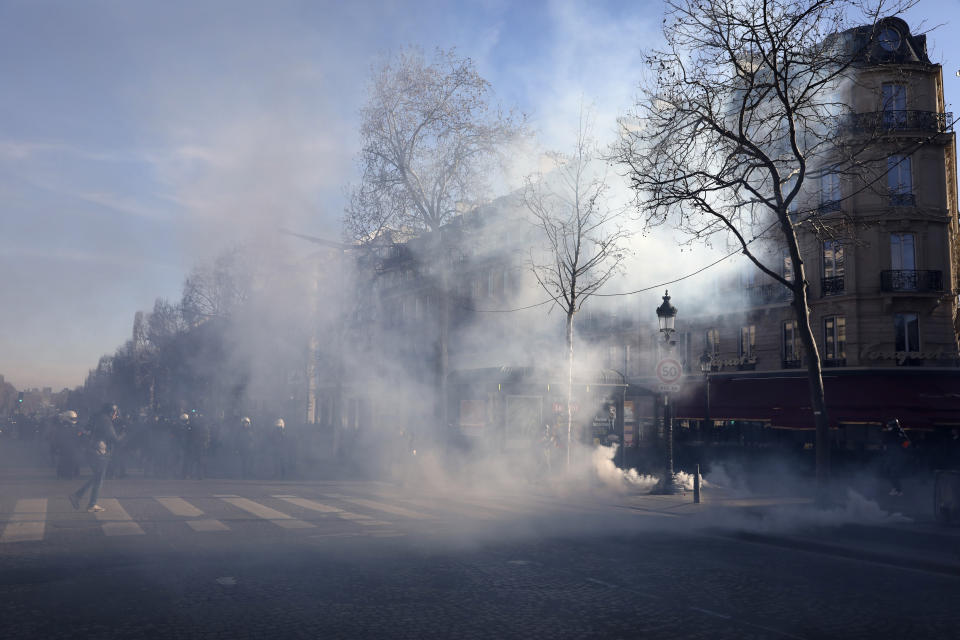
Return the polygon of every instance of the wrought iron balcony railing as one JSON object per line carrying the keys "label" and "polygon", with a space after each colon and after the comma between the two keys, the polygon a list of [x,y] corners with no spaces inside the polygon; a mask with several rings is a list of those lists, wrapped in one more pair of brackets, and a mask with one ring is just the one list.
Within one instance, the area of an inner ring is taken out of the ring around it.
{"label": "wrought iron balcony railing", "polygon": [[818,213],[822,214],[827,213],[841,211],[841,200],[829,200],[821,203],[817,208]]}
{"label": "wrought iron balcony railing", "polygon": [[881,292],[901,292],[905,291],[928,292],[943,291],[943,276],[942,271],[936,270],[886,270],[881,272]]}
{"label": "wrought iron balcony railing", "polygon": [[915,194],[911,193],[891,193],[889,196],[889,200],[890,206],[915,206]]}
{"label": "wrought iron balcony railing", "polygon": [[802,362],[800,358],[794,359],[782,359],[782,369],[798,369],[802,367]]}
{"label": "wrought iron balcony railing", "polygon": [[844,276],[836,276],[832,277],[826,277],[821,279],[822,291],[822,297],[844,294],[844,283]]}
{"label": "wrought iron balcony railing", "polygon": [[828,367],[832,368],[837,367],[842,367],[846,366],[846,358],[844,357],[842,358],[825,358],[823,361],[823,367],[827,368]]}
{"label": "wrought iron balcony railing", "polygon": [[754,306],[772,304],[791,300],[791,290],[779,283],[773,283],[750,287],[745,288],[747,303]]}
{"label": "wrought iron balcony railing", "polygon": [[884,133],[896,131],[920,131],[930,133],[940,133],[952,130],[953,114],[949,112],[943,113],[931,111],[911,110],[887,110],[882,111],[852,114],[845,117],[843,124],[844,131],[855,133]]}

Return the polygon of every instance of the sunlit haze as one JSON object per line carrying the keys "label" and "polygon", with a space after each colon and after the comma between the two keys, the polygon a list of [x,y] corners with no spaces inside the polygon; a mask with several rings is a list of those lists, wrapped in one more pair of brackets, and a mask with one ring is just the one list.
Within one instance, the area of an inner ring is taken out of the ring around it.
{"label": "sunlit haze", "polygon": [[[662,10],[660,2],[293,2],[187,2],[135,3],[104,0],[87,2],[3,2],[0,10],[0,224],[0,373],[18,388],[77,386],[100,356],[128,340],[135,311],[149,310],[158,296],[177,301],[188,270],[236,241],[268,235],[281,227],[338,240],[346,186],[357,179],[358,116],[371,66],[382,56],[407,45],[450,48],[473,59],[503,105],[526,113],[541,148],[567,146],[581,103],[593,104],[598,138],[610,139],[617,116],[629,109],[641,71],[641,48],[658,42]],[[939,25],[930,37],[930,58],[943,64],[947,110],[958,111],[960,47],[951,35],[960,19],[960,4],[923,2],[906,16],[916,32]],[[628,275],[629,286],[644,286],[657,269]],[[696,268],[710,259],[687,253],[678,264]]]}

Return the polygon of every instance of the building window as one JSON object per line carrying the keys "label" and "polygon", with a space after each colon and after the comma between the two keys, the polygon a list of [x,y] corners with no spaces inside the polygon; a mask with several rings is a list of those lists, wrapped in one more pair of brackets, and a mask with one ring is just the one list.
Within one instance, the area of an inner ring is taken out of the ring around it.
{"label": "building window", "polygon": [[488,292],[490,296],[499,296],[502,292],[500,285],[502,281],[502,278],[496,269],[490,269],[488,272]]}
{"label": "building window", "polygon": [[903,128],[906,124],[906,89],[905,85],[897,83],[884,83],[882,86],[882,99],[883,127],[891,129],[898,129]]}
{"label": "building window", "polygon": [[740,335],[740,358],[744,361],[751,359],[755,357],[756,336],[756,325],[748,325],[741,327]]}
{"label": "building window", "polygon": [[841,199],[840,178],[839,174],[832,172],[828,172],[821,175],[821,197],[820,212],[839,211]]}
{"label": "building window", "polygon": [[824,319],[824,341],[825,351],[824,366],[845,366],[845,344],[846,340],[845,333],[845,316],[831,316]]}
{"label": "building window", "polygon": [[895,350],[898,352],[908,353],[920,351],[919,340],[919,327],[918,314],[914,313],[894,314],[895,346]]}
{"label": "building window", "polygon": [[839,240],[828,240],[823,243],[822,261],[823,269],[822,292],[824,296],[842,294],[844,291],[844,271],[845,271],[843,246]]}
{"label": "building window", "polygon": [[915,238],[914,234],[908,233],[895,233],[890,235],[891,261],[891,269],[897,271],[912,271],[916,269],[915,252]]}
{"label": "building window", "polygon": [[624,348],[620,346],[608,346],[606,368],[617,371],[623,372],[625,368]]}
{"label": "building window", "polygon": [[[793,198],[787,206],[788,213],[792,223],[797,223],[797,217],[799,196],[799,192],[796,197]],[[784,184],[782,188],[782,196],[785,200],[795,187],[797,182],[797,176],[793,175]]]}
{"label": "building window", "polygon": [[793,282],[794,278],[794,271],[791,257],[785,249],[782,253],[782,276],[789,282]]}
{"label": "building window", "polygon": [[799,368],[801,365],[801,359],[797,337],[797,323],[794,319],[790,321],[785,321],[782,326],[782,346],[783,368]]}
{"label": "building window", "polygon": [[720,353],[719,332],[718,328],[710,328],[705,333],[705,349],[714,359],[718,358]]}
{"label": "building window", "polygon": [[911,157],[899,154],[888,156],[887,163],[887,178],[890,201],[890,206],[911,206],[915,204],[915,200],[912,185]]}

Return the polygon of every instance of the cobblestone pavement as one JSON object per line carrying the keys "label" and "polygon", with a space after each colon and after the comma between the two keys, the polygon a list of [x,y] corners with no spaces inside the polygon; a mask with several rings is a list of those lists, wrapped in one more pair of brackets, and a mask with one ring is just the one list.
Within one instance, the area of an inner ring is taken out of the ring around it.
{"label": "cobblestone pavement", "polygon": [[138,478],[107,483],[104,515],[73,511],[64,496],[75,483],[37,482],[5,483],[0,493],[0,638],[672,638],[956,638],[960,616],[955,604],[960,587],[958,577],[719,536],[690,526],[691,520],[675,513],[688,508],[666,500],[564,499],[536,494],[487,496],[454,494],[433,498],[380,483],[322,482],[261,483],[229,481],[181,482]]}

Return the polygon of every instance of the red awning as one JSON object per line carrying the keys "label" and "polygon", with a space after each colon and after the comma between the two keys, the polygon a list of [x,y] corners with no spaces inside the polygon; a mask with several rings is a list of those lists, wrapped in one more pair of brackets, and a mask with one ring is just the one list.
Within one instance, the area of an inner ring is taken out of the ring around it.
{"label": "red awning", "polygon": [[[825,394],[831,426],[837,426],[841,423],[881,423],[896,417],[907,428],[929,428],[960,423],[960,370],[866,370],[824,371]],[[709,410],[707,406],[707,386],[703,378],[688,378],[684,392],[673,399],[675,418],[698,420],[708,417],[713,420],[745,420],[769,422],[771,426],[793,428],[813,428],[814,424],[807,379],[803,373],[794,374],[771,372],[742,372],[734,374],[711,374],[709,385]]]}

